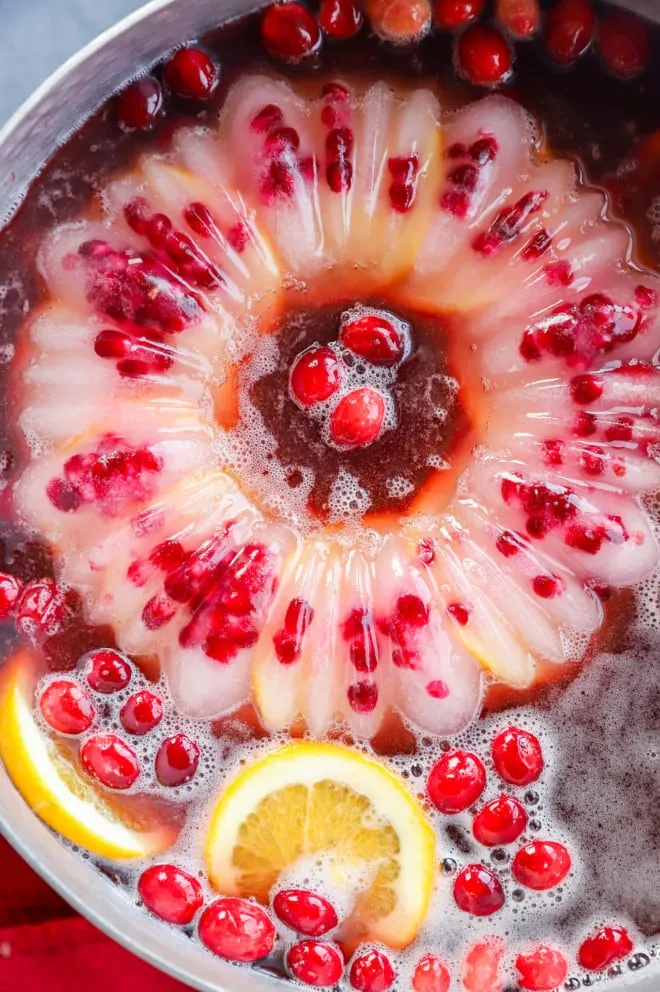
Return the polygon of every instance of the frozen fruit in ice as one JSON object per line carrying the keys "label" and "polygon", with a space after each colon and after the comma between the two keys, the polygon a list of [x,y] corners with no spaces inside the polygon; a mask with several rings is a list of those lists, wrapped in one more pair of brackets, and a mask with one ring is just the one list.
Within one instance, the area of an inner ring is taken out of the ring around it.
{"label": "frozen fruit in ice", "polygon": [[489,916],[501,909],[505,901],[504,893],[500,882],[496,875],[489,869],[482,865],[475,864],[466,866],[457,874],[453,887],[454,899],[458,908],[465,912],[478,917]]}
{"label": "frozen fruit in ice", "polygon": [[349,971],[349,981],[351,986],[359,992],[386,992],[394,983],[396,977],[394,969],[388,957],[381,951],[375,949],[358,955],[352,961]]}
{"label": "frozen fruit in ice", "polygon": [[566,847],[562,844],[552,841],[535,841],[528,844],[517,852],[512,863],[512,874],[516,881],[528,888],[541,891],[555,887],[563,881],[571,868],[571,857]]}
{"label": "frozen fruit in ice", "polygon": [[138,893],[145,906],[155,915],[169,923],[177,925],[186,925],[190,923],[203,904],[203,895],[200,883],[194,877],[174,864],[156,864],[145,870],[138,880]]}
{"label": "frozen fruit in ice", "polygon": [[513,63],[513,52],[505,37],[494,27],[483,24],[476,24],[468,27],[459,37],[456,48],[456,58],[459,72],[472,84],[484,86],[493,86],[501,83],[509,77]]}
{"label": "frozen fruit in ice", "polygon": [[273,900],[273,909],[277,917],[294,930],[300,934],[311,937],[320,937],[336,926],[338,921],[337,913],[331,903],[323,897],[313,892],[300,889],[286,889],[278,891]]}
{"label": "frozen fruit in ice", "polygon": [[482,761],[474,754],[460,750],[446,752],[436,763],[430,773],[427,785],[428,794],[434,806],[441,812],[447,814],[454,814],[465,810],[477,800],[485,788],[486,774]]}
{"label": "frozen fruit in ice", "polygon": [[632,952],[634,944],[626,929],[620,926],[603,926],[584,940],[578,950],[578,962],[581,967],[593,971],[602,971],[618,960],[625,958]]}
{"label": "frozen fruit in ice", "polygon": [[276,937],[275,928],[269,916],[260,906],[246,900],[233,897],[225,897],[212,902],[204,911],[200,919],[198,930],[201,941],[208,949],[220,957],[237,962],[253,962],[267,956],[273,948]]}
{"label": "frozen fruit in ice", "polygon": [[344,969],[344,963],[342,955],[337,945],[322,942],[317,940],[306,940],[292,946],[286,956],[286,963],[293,977],[305,984],[316,987],[327,987],[337,985],[342,976]]}
{"label": "frozen fruit in ice", "polygon": [[385,399],[380,391],[371,387],[362,387],[352,391],[341,398],[331,414],[329,428],[332,441],[340,448],[352,449],[366,446],[374,442],[380,435],[383,427],[386,411]]}
{"label": "frozen fruit in ice", "polygon": [[39,707],[41,714],[48,725],[54,730],[62,734],[78,735],[88,730],[94,722],[96,713],[93,703],[87,693],[74,681],[63,679],[58,679],[48,684],[41,694],[39,701]]}

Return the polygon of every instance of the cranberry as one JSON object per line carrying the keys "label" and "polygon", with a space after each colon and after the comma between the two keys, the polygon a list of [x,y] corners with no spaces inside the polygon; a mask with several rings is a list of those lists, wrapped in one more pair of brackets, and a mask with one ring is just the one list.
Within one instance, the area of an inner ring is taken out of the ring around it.
{"label": "cranberry", "polygon": [[161,785],[168,787],[175,787],[183,784],[194,777],[198,766],[200,757],[200,747],[184,733],[179,733],[164,740],[158,750],[155,760],[155,768],[156,776]]}
{"label": "cranberry", "polygon": [[436,809],[445,814],[454,814],[465,810],[477,800],[485,788],[486,780],[486,772],[483,764],[475,754],[461,750],[453,750],[445,753],[436,763],[430,773],[427,785],[428,795]]}
{"label": "cranberry", "polygon": [[419,42],[429,31],[431,24],[431,0],[367,0],[366,10],[371,22],[372,29],[381,38],[392,43],[403,45]]}
{"label": "cranberry", "polygon": [[472,915],[480,917],[492,915],[504,905],[505,897],[499,880],[491,870],[479,864],[465,866],[458,874],[455,880],[453,890],[454,899],[459,909]]}
{"label": "cranberry", "polygon": [[626,79],[632,78],[643,72],[647,65],[649,57],[650,39],[649,27],[638,17],[626,11],[612,10],[607,13],[600,25],[597,37],[597,47],[604,64],[614,75]]}
{"label": "cranberry", "polygon": [[342,398],[333,411],[330,420],[330,435],[335,444],[342,448],[351,449],[367,446],[377,439],[381,432],[385,416],[385,401],[383,395],[377,390],[370,387],[363,387],[354,390]]}
{"label": "cranberry", "polygon": [[544,31],[545,44],[550,58],[560,65],[567,66],[571,64],[585,52],[591,43],[596,25],[596,17],[591,0],[560,0],[548,13],[545,20]]}
{"label": "cranberry", "polygon": [[339,386],[340,378],[340,372],[339,363],[336,355],[332,349],[328,347],[313,346],[302,353],[295,361],[290,374],[290,387],[294,400],[301,406],[310,406],[328,399],[335,393]]}
{"label": "cranberry", "polygon": [[203,904],[203,896],[201,886],[195,878],[173,864],[164,864],[151,866],[140,877],[138,883],[138,893],[145,906],[155,915],[171,924],[186,925],[190,923]]}
{"label": "cranberry", "polygon": [[129,733],[141,736],[155,728],[161,721],[163,714],[163,707],[160,698],[150,691],[143,689],[133,694],[126,702],[120,711],[120,719],[123,727]]}
{"label": "cranberry", "polygon": [[496,0],[495,7],[495,15],[500,25],[514,38],[520,40],[530,38],[538,29],[541,18],[539,0]]}
{"label": "cranberry", "polygon": [[350,968],[349,977],[351,986],[359,992],[384,992],[391,987],[395,979],[395,973],[389,958],[379,950],[371,950],[354,958]]}
{"label": "cranberry", "polygon": [[478,842],[486,846],[497,846],[509,844],[516,840],[524,830],[527,822],[527,815],[522,805],[515,799],[506,795],[501,795],[484,806],[475,817],[473,823],[473,833]]}
{"label": "cranberry", "polygon": [[514,727],[510,728],[496,736],[492,743],[492,756],[496,771],[503,780],[513,785],[524,786],[530,784],[538,779],[544,767],[544,762],[540,743],[537,737],[527,731]]}
{"label": "cranberry", "polygon": [[421,958],[414,970],[412,981],[413,992],[448,992],[451,980],[449,972],[444,962],[437,956],[429,954]]}
{"label": "cranberry", "polygon": [[317,987],[335,986],[342,977],[344,966],[343,958],[340,951],[335,945],[313,940],[305,940],[293,946],[287,954],[287,964],[289,969],[294,977],[305,984]]}
{"label": "cranberry", "polygon": [[257,904],[235,897],[225,897],[217,900],[207,907],[199,921],[199,935],[202,942],[209,950],[221,957],[235,962],[253,962],[265,957],[272,951],[276,935],[275,928],[267,913]]}
{"label": "cranberry", "polygon": [[513,52],[508,42],[499,30],[489,25],[475,24],[467,28],[458,39],[456,55],[459,74],[475,85],[491,86],[501,83],[510,75],[513,63]]}
{"label": "cranberry", "polygon": [[435,0],[434,7],[434,19],[437,27],[448,30],[458,30],[479,17],[485,8],[485,0]]}
{"label": "cranberry", "polygon": [[218,84],[219,76],[217,67],[211,59],[205,52],[198,48],[182,48],[174,54],[165,66],[164,77],[169,88],[178,95],[195,100],[206,100],[210,98]]}
{"label": "cranberry", "polygon": [[87,694],[79,685],[69,680],[58,680],[49,684],[42,694],[39,703],[41,714],[50,727],[60,733],[73,735],[80,734],[89,729],[94,721],[96,713],[91,700]]}
{"label": "cranberry", "polygon": [[302,4],[294,2],[273,3],[264,13],[261,29],[263,43],[270,55],[285,62],[295,64],[315,53],[321,45],[321,33],[316,19]]}
{"label": "cranberry", "polygon": [[147,130],[153,127],[163,110],[163,95],[160,83],[152,77],[146,77],[136,81],[125,90],[119,97],[117,113],[120,124],[128,130]]}
{"label": "cranberry", "polygon": [[571,867],[571,860],[569,852],[564,845],[551,841],[534,841],[519,850],[512,863],[512,875],[520,884],[532,889],[540,891],[550,889],[561,883],[568,873]]}
{"label": "cranberry", "polygon": [[337,925],[338,921],[336,912],[331,904],[323,897],[307,890],[297,889],[282,890],[275,895],[273,902],[273,911],[288,927],[305,936],[316,937],[322,936]]}
{"label": "cranberry", "polygon": [[568,972],[568,966],[564,955],[559,951],[545,945],[541,945],[531,951],[519,954],[516,959],[515,965],[519,975],[519,984],[521,988],[533,992],[551,992],[561,986],[567,978]]}
{"label": "cranberry", "polygon": [[604,926],[583,941],[579,948],[577,957],[579,965],[587,970],[600,971],[608,967],[615,962],[627,956],[633,949],[633,943],[628,933],[623,927],[615,926]]}
{"label": "cranberry", "polygon": [[465,956],[461,975],[462,987],[468,992],[498,992],[502,987],[502,983],[499,978],[499,966],[504,950],[504,943],[500,938],[492,937],[483,941],[479,941],[472,945]]}
{"label": "cranberry", "polygon": [[342,326],[340,334],[340,339],[343,345],[354,353],[376,365],[391,366],[400,361],[403,356],[405,344],[403,336],[390,320],[385,317],[374,314],[369,314],[350,321]]}
{"label": "cranberry", "polygon": [[0,620],[6,619],[12,615],[22,589],[22,582],[14,576],[7,573],[0,572]]}
{"label": "cranberry", "polygon": [[29,634],[34,633],[36,627],[41,634],[51,635],[58,632],[66,619],[68,611],[67,603],[52,579],[46,578],[39,580],[33,580],[25,584],[15,606],[15,612],[16,622],[20,629]]}
{"label": "cranberry", "polygon": [[322,0],[318,16],[320,25],[325,34],[332,38],[345,39],[353,37],[361,30],[364,19],[359,7],[355,0]]}
{"label": "cranberry", "polygon": [[87,680],[92,689],[99,693],[110,694],[123,690],[130,682],[132,675],[132,668],[126,659],[116,651],[112,649],[98,649],[89,655],[87,661]]}
{"label": "cranberry", "polygon": [[114,733],[101,733],[90,738],[81,746],[80,755],[83,766],[88,773],[109,788],[120,790],[128,789],[139,777],[139,766],[137,756],[130,746]]}

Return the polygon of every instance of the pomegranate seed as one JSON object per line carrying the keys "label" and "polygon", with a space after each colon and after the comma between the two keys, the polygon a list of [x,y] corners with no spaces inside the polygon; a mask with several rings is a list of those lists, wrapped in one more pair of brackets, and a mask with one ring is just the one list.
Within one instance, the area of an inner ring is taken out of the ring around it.
{"label": "pomegranate seed", "polygon": [[577,957],[579,965],[583,968],[593,971],[601,971],[630,954],[633,949],[633,942],[625,929],[618,926],[604,926],[583,941],[579,948]]}
{"label": "pomegranate seed", "polygon": [[188,925],[203,904],[203,894],[199,882],[186,872],[171,863],[151,866],[140,877],[138,883],[138,891],[140,898],[147,908],[155,915],[169,923],[179,925]]}
{"label": "pomegranate seed", "polygon": [[488,136],[479,139],[470,145],[469,152],[471,159],[476,162],[479,166],[484,166],[495,159],[499,150],[498,144],[496,140],[493,136]]}
{"label": "pomegranate seed", "polygon": [[349,704],[354,711],[360,713],[365,713],[372,712],[376,707],[378,700],[378,689],[375,683],[365,681],[361,681],[349,686],[347,693]]}
{"label": "pomegranate seed", "polygon": [[165,594],[155,594],[144,606],[141,616],[142,621],[146,628],[151,631],[157,630],[169,622],[175,614],[179,606]]}
{"label": "pomegranate seed", "polygon": [[391,366],[400,361],[404,355],[405,342],[403,336],[390,320],[384,317],[373,314],[369,314],[350,321],[342,326],[340,333],[340,340],[343,345],[354,353],[376,365]]}
{"label": "pomegranate seed", "polygon": [[341,953],[335,945],[323,943],[315,940],[307,940],[294,945],[288,952],[286,961],[289,969],[294,977],[305,984],[317,987],[324,987],[335,986],[343,976],[344,962]]}
{"label": "pomegranate seed", "polygon": [[156,755],[155,762],[155,768],[156,776],[161,785],[168,787],[175,787],[183,784],[193,778],[197,770],[200,757],[200,747],[184,733],[178,733],[162,742]]}
{"label": "pomegranate seed", "polygon": [[86,676],[88,683],[94,691],[105,694],[111,694],[123,690],[130,682],[132,675],[132,669],[129,663],[119,653],[112,649],[100,649],[91,653],[87,660],[88,670]]}
{"label": "pomegranate seed", "polygon": [[338,359],[333,350],[328,347],[313,346],[302,353],[296,360],[292,368],[290,378],[290,388],[294,399],[299,405],[310,406],[326,400],[334,394],[339,387],[340,377],[340,371]]}
{"label": "pomegranate seed", "polygon": [[110,733],[102,733],[89,738],[82,746],[80,750],[81,761],[86,771],[106,787],[118,790],[128,789],[135,782],[139,775],[139,765],[137,757],[132,748],[117,735]]}
{"label": "pomegranate seed", "polygon": [[156,727],[161,721],[163,714],[163,707],[160,698],[150,691],[143,689],[130,696],[122,708],[120,714],[120,718],[122,725],[127,732],[135,735],[142,736]]}
{"label": "pomegranate seed", "polygon": [[435,559],[436,552],[435,547],[435,541],[431,538],[424,538],[419,541],[418,548],[418,560],[424,565],[428,566],[432,565]]}
{"label": "pomegranate seed", "polygon": [[534,841],[518,851],[512,863],[512,875],[520,884],[532,889],[540,891],[552,888],[561,883],[568,873],[571,867],[571,860],[569,852],[564,845],[551,841]]}
{"label": "pomegranate seed", "polygon": [[539,28],[541,17],[539,0],[496,0],[495,7],[495,15],[501,26],[515,39],[522,40],[532,37]]}
{"label": "pomegranate seed", "polygon": [[426,692],[431,698],[438,699],[442,699],[447,698],[450,694],[450,689],[444,681],[440,680],[433,680],[426,684]]}
{"label": "pomegranate seed", "polygon": [[515,557],[528,543],[523,535],[510,531],[503,531],[498,537],[496,541],[497,550],[505,557]]}
{"label": "pomegranate seed", "polygon": [[164,77],[169,88],[178,95],[195,100],[206,100],[211,97],[219,81],[218,69],[209,56],[201,49],[192,47],[181,49],[175,53],[165,66]]}
{"label": "pomegranate seed", "polygon": [[104,329],[96,336],[94,346],[95,353],[100,357],[106,359],[121,359],[128,356],[131,350],[132,344],[132,340],[129,335],[122,331],[111,329]]}
{"label": "pomegranate seed", "polygon": [[272,129],[284,123],[284,116],[280,107],[274,104],[268,104],[261,109],[253,118],[250,124],[250,129],[256,133],[267,133]]}
{"label": "pomegranate seed", "polygon": [[565,957],[560,951],[545,945],[541,945],[531,951],[517,955],[515,965],[519,975],[518,982],[521,988],[533,992],[551,992],[561,986],[567,978],[568,972],[568,967]]}
{"label": "pomegranate seed", "polygon": [[330,435],[335,444],[343,448],[352,449],[369,445],[379,437],[385,417],[385,400],[380,392],[370,387],[363,387],[352,391],[341,399],[333,411],[330,420]]}
{"label": "pomegranate seed", "polygon": [[74,682],[67,680],[59,680],[49,684],[42,694],[39,703],[41,714],[50,727],[60,733],[75,735],[83,733],[91,727],[94,721],[96,712],[91,700],[85,691]]}
{"label": "pomegranate seed", "polygon": [[478,842],[486,846],[497,846],[510,844],[520,836],[526,827],[527,815],[522,805],[515,799],[506,795],[501,795],[484,806],[476,816],[473,822],[473,833]]}
{"label": "pomegranate seed", "polygon": [[369,630],[365,632],[352,641],[350,645],[349,652],[351,662],[357,671],[364,673],[370,673],[376,670],[378,666],[378,655],[375,642],[372,634]]}
{"label": "pomegranate seed", "polygon": [[565,583],[560,577],[549,575],[539,575],[534,577],[532,585],[535,594],[541,598],[546,599],[555,598],[562,594],[565,588]]}
{"label": "pomegranate seed", "polygon": [[596,17],[591,0],[560,0],[548,13],[545,20],[544,40],[550,58],[559,65],[568,66],[577,60],[587,49],[591,43],[596,25]]}
{"label": "pomegranate seed", "polygon": [[300,889],[282,890],[275,895],[273,902],[273,909],[278,918],[295,931],[306,936],[319,937],[325,934],[336,926],[338,922],[337,914],[330,902],[321,896],[309,891]]}
{"label": "pomegranate seed", "polygon": [[513,52],[506,38],[494,27],[484,24],[474,24],[467,28],[460,36],[457,43],[456,56],[459,73],[474,85],[491,86],[501,83],[510,75],[513,63]]}
{"label": "pomegranate seed", "polygon": [[454,899],[459,909],[474,916],[482,917],[491,915],[503,907],[505,900],[504,893],[497,877],[491,870],[481,865],[473,864],[465,867],[458,874],[455,880],[453,888]]}
{"label": "pomegranate seed", "polygon": [[527,731],[515,727],[511,727],[495,737],[492,743],[492,757],[497,774],[507,783],[520,786],[526,786],[537,780],[540,776],[544,766],[544,762],[540,743],[537,737]]}
{"label": "pomegranate seed", "polygon": [[634,423],[633,418],[626,415],[623,415],[616,418],[616,420],[606,429],[605,434],[606,440],[612,442],[628,442],[632,440]]}
{"label": "pomegranate seed", "polygon": [[434,20],[437,27],[447,30],[456,30],[461,28],[480,17],[485,7],[485,0],[435,0],[434,7]]}
{"label": "pomegranate seed", "polygon": [[199,921],[199,935],[202,942],[210,951],[223,958],[238,962],[253,962],[265,957],[273,950],[276,934],[275,927],[266,912],[256,904],[237,897],[226,897],[217,900],[207,907]]}
{"label": "pomegranate seed", "polygon": [[465,191],[457,190],[449,190],[442,195],[441,202],[441,208],[460,219],[464,219],[467,215],[470,204],[470,200],[468,195]]}
{"label": "pomegranate seed", "polygon": [[461,626],[466,626],[469,620],[470,614],[470,608],[459,602],[452,602],[447,605],[447,614]]}
{"label": "pomegranate seed", "polygon": [[316,19],[302,4],[294,2],[274,3],[266,10],[262,20],[261,31],[264,46],[271,56],[285,62],[295,64],[312,55],[318,50],[321,44],[321,33]]}
{"label": "pomegranate seed", "polygon": [[428,624],[429,618],[429,608],[419,596],[411,594],[407,594],[399,597],[396,603],[396,611],[397,619],[408,627],[419,628]]}
{"label": "pomegranate seed", "polygon": [[422,957],[416,966],[413,974],[412,985],[414,992],[448,992],[451,980],[446,964],[437,956],[429,954]]}
{"label": "pomegranate seed", "polygon": [[427,791],[433,805],[441,812],[447,814],[459,813],[473,804],[483,792],[486,782],[486,773],[483,763],[475,754],[461,750],[453,750],[445,753],[432,768],[427,785]]}
{"label": "pomegranate seed", "polygon": [[322,0],[318,16],[320,25],[325,34],[332,38],[345,39],[354,37],[361,29],[364,22],[363,16],[355,0]]}
{"label": "pomegranate seed", "polygon": [[375,949],[355,957],[350,967],[349,978],[351,986],[359,992],[385,992],[393,985],[395,978],[395,973],[389,958],[382,952]]}
{"label": "pomegranate seed", "polygon": [[148,130],[154,126],[163,109],[163,94],[161,86],[157,80],[150,76],[138,80],[127,88],[119,97],[117,113],[119,122],[123,127],[129,130]]}
{"label": "pomegranate seed", "polygon": [[621,78],[630,79],[642,73],[648,64],[650,44],[650,29],[639,17],[626,11],[613,10],[608,12],[600,24],[596,42],[599,53],[606,67],[615,75]]}
{"label": "pomegranate seed", "polygon": [[264,145],[265,149],[268,153],[278,155],[289,149],[293,151],[297,150],[300,145],[300,137],[298,132],[293,128],[286,126],[280,126],[272,129],[266,137]]}
{"label": "pomegranate seed", "polygon": [[0,620],[6,619],[12,615],[22,590],[22,584],[20,580],[14,576],[7,573],[0,572]]}

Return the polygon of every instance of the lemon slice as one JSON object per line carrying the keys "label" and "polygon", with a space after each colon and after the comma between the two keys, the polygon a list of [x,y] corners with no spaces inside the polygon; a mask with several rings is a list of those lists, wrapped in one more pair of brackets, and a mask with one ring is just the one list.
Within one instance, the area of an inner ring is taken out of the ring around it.
{"label": "lemon slice", "polygon": [[33,657],[27,652],[21,651],[3,667],[0,683],[0,758],[19,792],[38,816],[67,839],[101,857],[118,860],[136,859],[156,854],[171,846],[179,830],[171,825],[148,825],[138,816],[111,806],[77,770],[55,743],[46,737],[35,722],[32,710],[35,682],[35,667]]}
{"label": "lemon slice", "polygon": [[432,890],[435,870],[435,838],[422,810],[401,779],[375,760],[339,745],[302,742],[292,744],[244,768],[222,795],[214,811],[206,846],[207,869],[213,886],[222,893],[254,897],[265,904],[280,874],[303,856],[328,855],[340,874],[353,866],[369,869],[369,886],[358,898],[346,932],[401,948],[413,941],[426,914]]}

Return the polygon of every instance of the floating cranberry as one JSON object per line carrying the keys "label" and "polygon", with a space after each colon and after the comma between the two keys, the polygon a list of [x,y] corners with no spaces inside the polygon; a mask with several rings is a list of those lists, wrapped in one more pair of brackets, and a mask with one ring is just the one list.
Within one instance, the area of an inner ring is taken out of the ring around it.
{"label": "floating cranberry", "polygon": [[83,766],[87,772],[108,788],[119,790],[128,789],[137,779],[140,773],[138,759],[132,748],[117,735],[110,733],[102,733],[89,738],[81,747],[80,756]]}
{"label": "floating cranberry", "polygon": [[571,867],[571,860],[569,852],[564,845],[551,841],[534,841],[518,851],[512,862],[512,875],[520,884],[537,891],[543,891],[554,887],[561,883],[568,873]]}
{"label": "floating cranberry", "polygon": [[151,912],[168,923],[179,925],[188,925],[203,904],[203,894],[199,882],[189,874],[173,864],[164,864],[151,866],[140,877],[138,883],[138,892],[142,901]]}
{"label": "floating cranberry", "polygon": [[211,97],[219,81],[218,69],[209,56],[199,48],[191,47],[181,49],[175,53],[165,66],[164,77],[169,88],[178,95],[195,100],[206,100]]}
{"label": "floating cranberry", "polygon": [[471,806],[483,792],[486,782],[486,773],[484,765],[475,754],[461,750],[453,750],[445,753],[432,768],[427,785],[428,795],[436,809],[445,814],[453,814],[461,812]]}
{"label": "floating cranberry", "polygon": [[189,781],[196,773],[200,757],[200,747],[184,733],[178,733],[162,742],[156,755],[155,762],[155,768],[156,776],[161,785],[168,787],[176,787]]}
{"label": "floating cranberry", "polygon": [[475,24],[468,27],[459,37],[456,50],[457,67],[460,74],[474,85],[493,86],[504,82],[510,75],[513,63],[513,52],[507,40],[497,28],[485,24]]}
{"label": "floating cranberry", "polygon": [[119,95],[117,112],[119,123],[128,130],[148,130],[152,128],[163,111],[163,94],[161,84],[151,76],[137,80]]}
{"label": "floating cranberry", "polygon": [[351,320],[342,326],[340,333],[340,340],[343,345],[354,353],[376,365],[391,366],[400,361],[404,354],[405,342],[401,331],[386,317],[374,314],[367,315]]}
{"label": "floating cranberry", "polygon": [[495,0],[495,16],[499,23],[514,39],[523,40],[532,37],[538,29],[541,21],[541,13],[539,0]]}
{"label": "floating cranberry", "polygon": [[364,20],[358,4],[353,0],[321,0],[320,8],[318,17],[320,25],[325,34],[332,38],[345,39],[353,37],[361,30]]}
{"label": "floating cranberry", "polygon": [[544,27],[544,40],[550,58],[559,65],[568,66],[577,60],[587,49],[592,41],[596,25],[596,15],[590,0],[560,0],[547,14]]}
{"label": "floating cranberry", "polygon": [[473,823],[473,833],[478,842],[486,846],[500,846],[510,844],[520,836],[526,827],[527,815],[522,805],[515,799],[506,795],[501,795],[484,806],[475,817]]}
{"label": "floating cranberry", "polygon": [[337,914],[330,902],[316,893],[300,889],[288,889],[279,891],[275,896],[273,902],[273,909],[276,915],[289,927],[299,933],[311,937],[320,937],[336,926],[338,922]]}
{"label": "floating cranberry", "polygon": [[344,962],[340,951],[335,945],[313,940],[305,940],[293,946],[287,954],[287,965],[293,976],[300,981],[308,985],[316,987],[324,987],[335,986],[341,978],[344,970]]}
{"label": "floating cranberry", "polygon": [[87,659],[87,680],[92,689],[99,693],[110,694],[123,690],[130,682],[132,675],[132,668],[126,659],[116,651],[112,649],[98,649],[90,654]]}
{"label": "floating cranberry", "polygon": [[20,595],[22,587],[22,582],[14,576],[7,573],[0,572],[0,620],[3,620],[13,615],[15,607]]}
{"label": "floating cranberry", "polygon": [[294,2],[273,3],[264,13],[261,29],[262,39],[265,47],[271,56],[288,63],[295,64],[314,54],[321,46],[321,32],[316,19],[302,4]]}
{"label": "floating cranberry", "polygon": [[39,706],[42,716],[51,728],[60,733],[75,735],[83,733],[90,728],[94,721],[96,713],[92,702],[88,695],[77,683],[64,679],[51,682],[42,693],[39,702]]}
{"label": "floating cranberry", "polygon": [[223,958],[238,962],[252,962],[264,958],[272,951],[276,936],[275,928],[267,913],[257,904],[235,897],[226,897],[217,900],[207,907],[199,921],[199,935],[202,942],[210,951]]}
{"label": "floating cranberry", "polygon": [[350,969],[349,978],[351,986],[359,992],[385,992],[393,985],[395,978],[395,973],[389,958],[379,950],[372,950],[353,959]]}
{"label": "floating cranberry", "polygon": [[292,368],[290,378],[290,388],[294,399],[300,406],[310,406],[328,399],[335,393],[339,386],[340,378],[340,371],[338,359],[334,351],[328,347],[313,346],[302,353],[296,360]]}
{"label": "floating cranberry", "polygon": [[127,732],[135,735],[142,736],[156,727],[161,721],[163,714],[163,707],[160,698],[146,688],[131,695],[122,708],[120,714],[120,718],[122,725]]}
{"label": "floating cranberry", "polygon": [[447,30],[458,30],[480,17],[485,7],[485,0],[434,0],[434,20],[437,27]]}
{"label": "floating cranberry", "polygon": [[372,29],[380,37],[389,42],[400,45],[405,45],[418,42],[427,34],[431,24],[431,0],[364,0],[365,11],[370,20]]}
{"label": "floating cranberry", "polygon": [[492,743],[492,756],[496,771],[503,780],[513,785],[524,786],[530,784],[538,779],[544,767],[544,762],[541,746],[537,737],[529,732],[515,727],[510,728],[496,736]]}
{"label": "floating cranberry", "polygon": [[503,987],[499,974],[499,968],[504,949],[504,942],[500,938],[493,937],[474,943],[468,950],[464,959],[461,975],[462,987],[468,992],[498,992]]}
{"label": "floating cranberry", "polygon": [[482,917],[491,915],[503,907],[505,900],[503,889],[497,877],[490,869],[478,864],[465,866],[456,877],[453,888],[454,899],[459,909],[474,916]]}
{"label": "floating cranberry", "polygon": [[621,78],[630,79],[642,73],[648,64],[650,45],[650,27],[640,18],[629,12],[620,10],[610,10],[600,24],[596,40],[597,48],[606,67],[615,75]]}
{"label": "floating cranberry", "polygon": [[421,958],[414,970],[412,981],[413,992],[448,992],[451,980],[450,974],[445,963],[437,956],[429,954]]}
{"label": "floating cranberry", "polygon": [[33,634],[37,630],[40,634],[53,635],[59,631],[67,618],[69,611],[65,598],[58,589],[55,582],[49,578],[33,580],[25,584],[15,605],[15,616],[18,627],[26,633]]}
{"label": "floating cranberry", "polygon": [[601,971],[630,954],[634,945],[628,933],[623,927],[615,926],[604,926],[585,939],[579,948],[577,957],[579,965],[583,968],[594,971]]}
{"label": "floating cranberry", "polygon": [[533,992],[550,992],[562,986],[568,975],[568,966],[564,955],[556,949],[545,945],[541,945],[533,950],[518,955],[515,961],[515,965],[519,975],[518,982],[521,988]]}
{"label": "floating cranberry", "polygon": [[352,449],[367,446],[377,439],[381,432],[385,417],[385,401],[382,393],[370,387],[363,387],[352,391],[342,398],[333,411],[330,420],[330,434],[334,443],[341,448]]}

